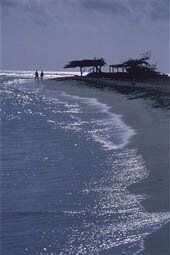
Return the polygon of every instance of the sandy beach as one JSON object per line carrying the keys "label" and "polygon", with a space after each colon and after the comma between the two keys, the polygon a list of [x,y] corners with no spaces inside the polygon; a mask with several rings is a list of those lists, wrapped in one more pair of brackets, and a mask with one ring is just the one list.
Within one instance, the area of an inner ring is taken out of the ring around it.
{"label": "sandy beach", "polygon": [[132,81],[118,80],[103,78],[93,78],[85,76],[79,77],[81,76],[76,76],[72,77],[67,77],[54,79],[60,81],[67,80],[71,80],[84,81],[85,83],[89,83],[89,86],[91,83],[95,84],[96,87],[121,88],[128,87],[126,88],[146,89],[150,89],[161,92],[166,93],[170,93],[170,81],[168,80],[160,80],[162,79],[154,80]]}
{"label": "sandy beach", "polygon": [[[145,161],[146,167],[149,171],[149,176],[141,182],[133,185],[129,187],[130,192],[137,194],[144,194],[148,196],[142,203],[147,212],[165,212],[169,211],[169,138],[169,117],[168,106],[169,88],[168,84],[157,84],[155,87],[154,84],[143,84],[139,83],[134,85],[124,82],[120,85],[118,81],[113,82],[107,81],[90,79],[86,78],[86,82],[84,82],[84,78],[77,78],[75,79],[68,79],[68,81],[56,80],[48,80],[44,81],[44,85],[51,90],[65,91],[67,94],[74,95],[81,97],[89,97],[94,98],[110,107],[110,111],[123,116],[123,120],[131,127],[135,129],[136,134],[130,141],[129,147],[137,146],[140,153]],[[145,250],[139,254],[146,255],[169,255],[169,223],[158,231],[148,236],[145,241]],[[103,86],[106,84],[110,86]]]}

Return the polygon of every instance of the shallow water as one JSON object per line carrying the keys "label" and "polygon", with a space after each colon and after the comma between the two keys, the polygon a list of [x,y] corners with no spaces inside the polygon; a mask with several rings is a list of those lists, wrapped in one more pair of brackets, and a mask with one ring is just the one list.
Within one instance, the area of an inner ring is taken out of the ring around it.
{"label": "shallow water", "polygon": [[128,125],[122,120],[122,116],[111,112],[108,106],[98,101],[94,98],[83,98],[67,94],[61,91],[50,91],[42,84],[29,80],[29,83],[21,84],[20,73],[17,79],[17,84],[8,73],[1,77],[1,143],[2,150],[1,163],[2,167],[1,176],[1,189],[2,193],[1,202],[2,234],[1,232],[2,254],[7,255],[41,254],[46,255],[88,254],[93,255],[99,254],[104,255],[138,254],[144,248],[143,241],[145,237],[158,229],[170,220],[170,213],[147,213],[141,203],[147,196],[143,194],[139,195],[131,194],[127,189],[129,185],[140,181],[147,177],[149,173],[142,156],[136,147],[129,146],[132,138],[136,134],[136,130]]}

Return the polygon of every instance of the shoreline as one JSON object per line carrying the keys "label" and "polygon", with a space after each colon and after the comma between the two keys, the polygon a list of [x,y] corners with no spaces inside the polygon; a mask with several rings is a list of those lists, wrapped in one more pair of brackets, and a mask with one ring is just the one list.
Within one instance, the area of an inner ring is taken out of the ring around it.
{"label": "shoreline", "polygon": [[[169,162],[168,158],[169,146],[167,139],[169,128],[168,122],[164,119],[164,115],[167,111],[162,110],[158,113],[153,107],[152,105],[149,105],[149,112],[146,106],[146,98],[134,98],[131,101],[126,94],[116,90],[119,85],[114,86],[115,90],[109,91],[109,87],[105,86],[104,81],[97,79],[97,85],[96,83],[96,79],[86,79],[69,77],[68,79],[54,79],[45,81],[47,88],[61,90],[69,94],[85,97],[95,97],[101,102],[106,104],[111,107],[112,112],[123,115],[123,120],[130,126],[135,127],[137,131],[137,135],[134,136],[130,143],[133,147],[136,143],[139,147],[139,153],[143,156],[147,169],[149,169],[149,176],[145,179],[138,183],[133,184],[127,188],[131,193],[138,194],[147,194],[148,198],[141,203],[148,212],[169,212],[169,172],[168,168]],[[169,238],[169,228],[170,224],[168,223],[162,228],[146,237],[145,241],[145,250],[139,254],[144,255],[148,254],[161,255],[169,255],[169,246],[168,242]],[[115,108],[114,100],[120,103]],[[158,93],[161,91],[154,88],[154,93]],[[164,89],[163,94],[169,93],[169,88],[167,93]],[[121,86],[121,89],[126,88],[126,86]],[[127,86],[132,88],[132,85],[128,84]],[[107,96],[104,100],[103,94]],[[159,125],[158,123],[162,118],[162,121]],[[64,81],[68,81],[66,86]],[[160,162],[157,160],[160,156]],[[139,88],[135,86],[137,91]],[[89,95],[89,88],[91,92]],[[149,87],[153,90],[152,86]],[[103,88],[107,88],[104,91]],[[148,144],[146,145],[146,140]]]}
{"label": "shoreline", "polygon": [[132,81],[119,80],[103,78],[90,78],[86,76],[74,76],[70,77],[60,77],[52,79],[50,80],[63,81],[70,81],[68,80],[82,81],[86,83],[95,83],[97,87],[103,88],[108,87],[112,88],[116,87],[119,88],[123,87],[136,88],[150,89],[155,90],[166,93],[170,93],[170,81],[158,80],[152,80],[134,81],[136,82]]}

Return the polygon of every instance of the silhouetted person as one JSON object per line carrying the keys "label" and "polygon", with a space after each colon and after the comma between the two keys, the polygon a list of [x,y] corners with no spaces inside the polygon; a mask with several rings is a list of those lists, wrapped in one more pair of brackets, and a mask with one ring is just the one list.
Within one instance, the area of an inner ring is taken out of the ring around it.
{"label": "silhouetted person", "polygon": [[44,74],[42,70],[40,75],[41,79],[43,79]]}
{"label": "silhouetted person", "polygon": [[39,81],[39,75],[37,70],[36,69],[35,76],[35,80]]}
{"label": "silhouetted person", "polygon": [[133,79],[132,85],[135,85],[135,79]]}

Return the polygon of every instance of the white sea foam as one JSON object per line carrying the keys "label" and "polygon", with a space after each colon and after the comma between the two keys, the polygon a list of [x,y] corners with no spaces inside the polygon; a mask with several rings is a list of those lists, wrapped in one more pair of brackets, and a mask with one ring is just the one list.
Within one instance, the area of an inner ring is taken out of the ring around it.
{"label": "white sea foam", "polygon": [[53,101],[54,98],[56,95],[58,104],[63,104],[66,109],[61,111],[62,114],[67,114],[71,117],[71,121],[67,120],[58,122],[56,121],[55,125],[67,130],[74,130],[77,132],[83,132],[90,140],[90,138],[101,145],[103,149],[107,150],[111,150],[120,149],[124,147],[128,144],[131,137],[136,134],[135,130],[130,127],[122,120],[122,116],[111,112],[110,107],[105,104],[100,102],[95,98],[83,98],[76,96],[69,95],[64,92],[60,93],[53,91],[52,93],[50,90],[46,92],[47,98]]}

